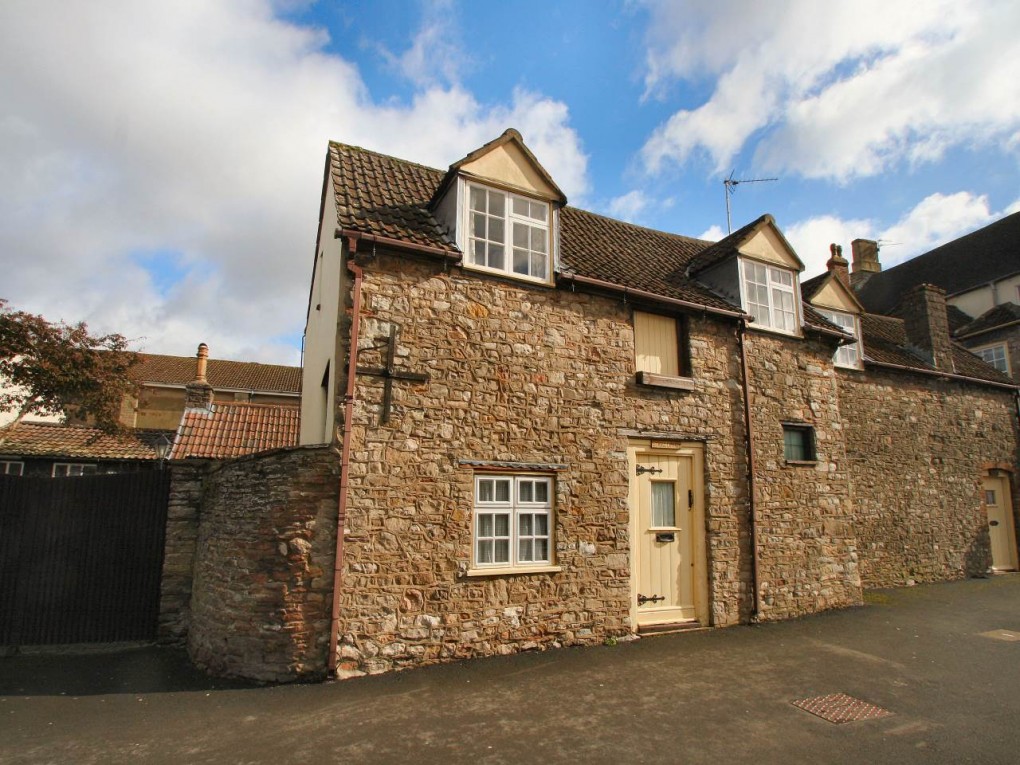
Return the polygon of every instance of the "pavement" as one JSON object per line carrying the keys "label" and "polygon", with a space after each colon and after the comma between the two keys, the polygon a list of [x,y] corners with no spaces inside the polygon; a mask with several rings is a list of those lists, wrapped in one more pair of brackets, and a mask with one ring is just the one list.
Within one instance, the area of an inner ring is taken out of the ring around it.
{"label": "pavement", "polygon": [[[262,687],[235,681],[212,680],[189,666],[182,651],[148,646],[74,654],[46,652],[0,658],[0,762],[7,763],[479,763],[898,763],[1020,763],[1020,574],[868,593],[866,606],[787,622],[656,636],[612,646],[527,653],[329,683]],[[842,692],[889,715],[836,725],[791,703]]]}

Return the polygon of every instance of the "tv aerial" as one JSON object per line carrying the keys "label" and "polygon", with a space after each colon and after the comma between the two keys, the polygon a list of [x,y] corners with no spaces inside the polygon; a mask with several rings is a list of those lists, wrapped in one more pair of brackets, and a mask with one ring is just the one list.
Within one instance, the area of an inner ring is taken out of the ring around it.
{"label": "tv aerial", "polygon": [[735,170],[733,170],[729,177],[723,180],[725,194],[727,227],[727,234],[732,233],[731,220],[731,207],[730,198],[734,192],[737,185],[745,183],[752,183],[778,181],[778,177],[742,179],[736,179],[733,177]]}

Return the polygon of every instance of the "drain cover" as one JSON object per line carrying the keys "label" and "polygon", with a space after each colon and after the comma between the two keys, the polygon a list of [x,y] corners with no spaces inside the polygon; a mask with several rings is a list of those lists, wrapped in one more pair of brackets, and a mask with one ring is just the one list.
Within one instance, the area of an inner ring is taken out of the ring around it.
{"label": "drain cover", "polygon": [[792,701],[793,705],[835,724],[840,724],[889,716],[892,712],[842,693],[837,693],[807,699]]}
{"label": "drain cover", "polygon": [[1003,629],[998,629],[978,634],[981,636],[999,640],[1011,642],[1014,641],[1020,641],[1020,632]]}

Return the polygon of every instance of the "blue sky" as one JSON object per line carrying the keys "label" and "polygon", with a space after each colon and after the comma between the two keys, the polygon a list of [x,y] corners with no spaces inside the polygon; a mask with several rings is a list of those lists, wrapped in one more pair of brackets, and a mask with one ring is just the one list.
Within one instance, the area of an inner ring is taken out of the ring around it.
{"label": "blue sky", "polygon": [[726,231],[723,178],[778,177],[776,182],[738,185],[732,199],[734,227],[771,212],[813,275],[822,269],[831,241],[848,246],[857,237],[879,239],[887,267],[1020,208],[1020,45],[1020,4],[996,0],[819,2],[815,0],[684,2],[323,2],[234,0],[200,3],[107,0],[100,4],[9,0],[0,9],[0,295],[18,307],[123,333],[150,352],[190,354],[205,341],[215,357],[298,363],[326,142],[333,138],[442,168],[513,125],[575,204],[646,226],[716,239]]}

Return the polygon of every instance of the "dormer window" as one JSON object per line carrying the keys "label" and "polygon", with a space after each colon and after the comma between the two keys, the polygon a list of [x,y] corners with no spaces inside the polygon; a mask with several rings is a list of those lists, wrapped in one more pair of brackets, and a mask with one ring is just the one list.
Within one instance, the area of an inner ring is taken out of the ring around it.
{"label": "dormer window", "polygon": [[[823,308],[815,306],[816,310],[826,319],[854,337],[859,339],[860,335],[857,318],[850,313]],[[861,369],[859,346],[859,341],[852,343],[840,346],[836,351],[833,358],[833,363],[837,366],[856,369]]]}
{"label": "dormer window", "polygon": [[797,334],[799,325],[797,306],[798,302],[796,274],[791,270],[740,258],[742,302],[744,309],[753,316],[756,326],[765,327],[789,334]]}
{"label": "dormer window", "polygon": [[548,281],[550,271],[549,204],[516,194],[476,185],[470,184],[468,257],[471,264],[480,268],[544,282]]}

